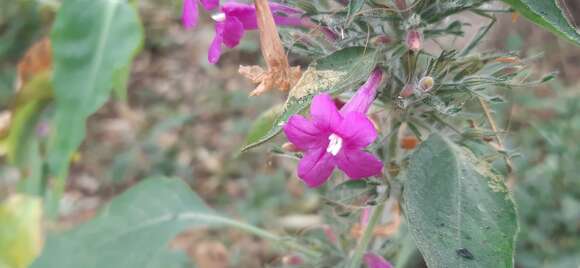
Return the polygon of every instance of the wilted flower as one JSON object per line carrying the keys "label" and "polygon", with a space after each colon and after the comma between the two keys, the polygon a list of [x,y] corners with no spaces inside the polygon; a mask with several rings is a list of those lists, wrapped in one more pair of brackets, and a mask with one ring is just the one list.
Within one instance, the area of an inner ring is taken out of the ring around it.
{"label": "wilted flower", "polygon": [[325,93],[315,96],[310,107],[311,119],[307,119],[300,115],[293,115],[283,128],[288,140],[305,153],[299,164],[298,169],[298,176],[310,187],[317,187],[324,184],[336,166],[352,179],[359,179],[380,174],[383,166],[381,161],[371,154],[362,150],[377,138],[377,131],[366,114],[371,105],[382,78],[382,71],[377,69],[372,74],[369,79],[345,105],[339,112],[330,94]]}
{"label": "wilted flower", "polygon": [[392,268],[393,266],[386,260],[381,256],[371,252],[369,252],[364,255],[363,259],[368,268]]}
{"label": "wilted flower", "polygon": [[407,32],[406,41],[406,46],[407,46],[409,50],[416,52],[420,51],[422,47],[423,36],[422,36],[421,32],[420,32],[416,30],[410,30]]}
{"label": "wilted flower", "polygon": [[[222,43],[231,48],[237,46],[242,38],[246,30],[256,30],[258,27],[257,23],[256,10],[253,5],[233,2],[228,2],[221,7],[222,13],[217,14],[212,17],[216,22],[216,34],[210,47],[208,54],[208,61],[213,64],[217,62],[221,55],[222,47]],[[270,7],[274,16],[274,19],[277,25],[293,26],[297,26],[301,25],[302,21],[301,17],[302,11],[280,4],[274,3],[269,3]]]}
{"label": "wilted flower", "polygon": [[198,11],[197,2],[200,2],[204,9],[209,10],[219,7],[219,0],[183,0],[182,17],[182,23],[185,28],[192,28],[197,26],[198,20]]}

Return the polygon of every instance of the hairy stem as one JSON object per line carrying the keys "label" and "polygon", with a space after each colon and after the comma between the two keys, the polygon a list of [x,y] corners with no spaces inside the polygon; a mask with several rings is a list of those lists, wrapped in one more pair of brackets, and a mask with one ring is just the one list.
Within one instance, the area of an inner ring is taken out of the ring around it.
{"label": "hairy stem", "polygon": [[359,240],[356,247],[352,257],[351,261],[347,267],[350,268],[359,268],[361,264],[363,256],[367,249],[372,239],[375,227],[379,222],[382,216],[385,206],[386,201],[384,201],[374,208],[368,223],[361,238]]}

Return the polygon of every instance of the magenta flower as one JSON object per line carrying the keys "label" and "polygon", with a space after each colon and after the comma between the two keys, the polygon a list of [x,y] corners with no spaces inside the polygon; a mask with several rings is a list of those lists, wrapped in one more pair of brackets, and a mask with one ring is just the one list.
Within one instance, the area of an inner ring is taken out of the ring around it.
{"label": "magenta flower", "polygon": [[382,70],[376,69],[369,79],[345,105],[339,111],[330,95],[325,93],[315,96],[311,106],[311,120],[307,119],[300,115],[293,115],[283,127],[285,133],[289,141],[304,152],[304,156],[298,164],[298,176],[310,187],[317,187],[324,184],[336,166],[352,179],[360,179],[380,174],[383,166],[381,161],[371,154],[362,150],[377,138],[377,132],[373,124],[366,115],[374,99],[377,90],[382,78]]}
{"label": "magenta flower", "polygon": [[[222,13],[212,16],[216,22],[216,34],[210,47],[208,54],[208,61],[214,65],[220,58],[223,44],[230,48],[232,48],[238,45],[246,30],[253,30],[257,29],[257,25],[256,10],[254,5],[245,4],[233,2],[228,2],[221,7]],[[274,3],[270,3],[270,7],[276,24],[287,26],[297,26],[302,25],[302,11],[280,4]]]}
{"label": "magenta flower", "polygon": [[198,20],[198,11],[197,2],[201,3],[205,10],[210,10],[218,7],[219,3],[219,0],[183,0],[182,17],[182,25],[187,29],[197,26]]}
{"label": "magenta flower", "polygon": [[368,268],[392,268],[393,266],[386,260],[381,256],[371,252],[367,252],[363,257],[364,261]]}

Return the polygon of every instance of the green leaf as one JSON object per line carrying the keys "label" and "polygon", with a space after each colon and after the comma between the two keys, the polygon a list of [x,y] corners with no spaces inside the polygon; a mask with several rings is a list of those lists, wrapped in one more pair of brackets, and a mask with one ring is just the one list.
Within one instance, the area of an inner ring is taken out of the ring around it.
{"label": "green leaf", "polygon": [[[178,179],[167,179],[148,179],[135,186],[112,201],[110,205],[104,208],[98,216],[89,222],[75,229],[61,234],[50,236],[47,242],[43,253],[31,267],[35,268],[46,267],[71,268],[90,268],[105,267],[109,268],[144,267],[170,267],[167,262],[169,256],[168,249],[168,242],[182,231],[191,228],[211,227],[211,228],[228,226],[241,229],[262,237],[273,240],[280,244],[289,243],[285,239],[252,226],[221,216],[208,207],[204,203],[195,193],[191,192],[188,185]],[[165,262],[164,266],[157,265]]]}
{"label": "green leaf", "polygon": [[189,190],[189,186],[177,179],[149,179],[139,184],[115,199],[94,219],[76,229],[57,235],[49,236],[45,250],[32,267],[57,267],[61,268],[74,267],[151,267],[150,263],[159,263],[158,258],[167,258],[168,242],[178,234],[188,228],[220,225],[216,220],[217,214],[207,207],[200,198]]}
{"label": "green leaf", "polygon": [[59,179],[54,182],[56,200],[60,196],[68,170],[69,160],[84,138],[86,121],[90,115],[97,111],[109,98],[112,87],[120,87],[122,74],[126,70],[142,44],[143,32],[137,12],[134,6],[125,0],[69,0],[62,3],[56,18],[51,35],[54,63],[54,88],[56,105],[55,109],[54,130],[49,149],[49,165],[51,174]]}
{"label": "green leaf", "polygon": [[429,267],[513,267],[514,249],[514,241],[518,228],[515,208],[510,194],[501,177],[493,173],[488,163],[477,160],[471,152],[454,144],[438,134],[433,134],[411,155],[407,179],[404,186],[404,205],[409,228],[418,248],[424,257]]}
{"label": "green leaf", "polygon": [[525,17],[534,23],[560,36],[577,45],[580,45],[580,34],[563,12],[559,2],[556,0],[502,0]]}
{"label": "green leaf", "polygon": [[257,142],[262,137],[271,129],[274,127],[274,123],[277,118],[282,112],[284,106],[281,104],[273,107],[265,111],[256,119],[251,127],[246,139],[246,144],[252,144]]}
{"label": "green leaf", "polygon": [[99,1],[85,0],[72,0],[63,2],[56,19],[51,36],[54,54],[54,85],[56,104],[55,117],[56,133],[52,140],[50,155],[52,172],[56,175],[61,176],[66,173],[69,159],[84,138],[85,132],[85,122],[90,115],[98,110],[108,99],[112,88],[121,83],[113,81],[119,80],[120,74],[129,64],[141,45],[143,37],[142,29],[136,9],[125,0],[103,0]]}
{"label": "green leaf", "polygon": [[36,76],[23,87],[16,97],[12,111],[13,115],[8,135],[4,141],[6,146],[8,159],[11,163],[24,168],[28,163],[28,157],[31,151],[36,151],[36,127],[42,111],[52,98],[51,72],[44,72]]}
{"label": "green leaf", "polygon": [[347,25],[351,23],[354,18],[357,14],[363,7],[365,3],[365,0],[350,0],[348,6],[347,21]]}
{"label": "green leaf", "polygon": [[254,142],[248,144],[242,148],[242,152],[246,151],[262,144],[268,141],[277,135],[281,130],[283,125],[291,116],[304,110],[309,106],[313,97],[322,92],[326,92],[332,94],[339,94],[347,90],[353,90],[367,80],[375,66],[377,61],[377,51],[362,47],[353,47],[340,50],[311,64],[291,91],[281,113],[274,122],[271,129],[260,136],[257,135],[253,138]]}
{"label": "green leaf", "polygon": [[41,250],[42,246],[42,231],[41,224],[42,218],[41,213],[42,211],[40,199],[23,195],[15,195],[0,204],[0,267],[5,268],[26,268],[37,257]]}

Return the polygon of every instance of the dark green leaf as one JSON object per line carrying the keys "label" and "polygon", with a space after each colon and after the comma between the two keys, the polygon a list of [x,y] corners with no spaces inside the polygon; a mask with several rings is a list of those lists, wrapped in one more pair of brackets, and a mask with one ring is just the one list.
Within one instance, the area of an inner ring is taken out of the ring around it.
{"label": "dark green leaf", "polygon": [[456,145],[438,134],[433,134],[411,156],[407,179],[404,186],[404,207],[410,230],[429,267],[513,267],[514,247],[514,238],[518,228],[515,208],[510,194],[501,177],[494,173],[487,162],[480,161],[469,151]]}
{"label": "dark green leaf", "polygon": [[580,34],[576,28],[571,24],[569,19],[564,14],[558,0],[502,0],[525,17],[534,23],[580,46]]}
{"label": "dark green leaf", "polygon": [[314,96],[321,92],[327,92],[331,94],[338,94],[348,90],[354,89],[366,80],[376,65],[377,57],[377,51],[361,47],[351,47],[334,53],[313,63],[303,74],[301,78],[291,91],[281,113],[274,122],[271,129],[260,137],[256,136],[255,141],[243,147],[241,151],[246,151],[262,144],[270,140],[280,132],[284,123],[289,119],[289,117],[306,109]]}

